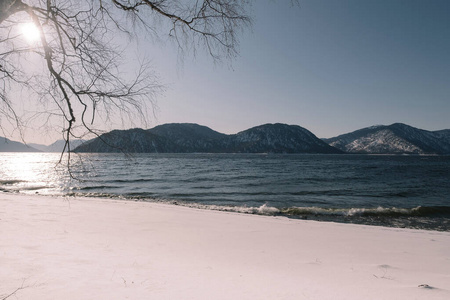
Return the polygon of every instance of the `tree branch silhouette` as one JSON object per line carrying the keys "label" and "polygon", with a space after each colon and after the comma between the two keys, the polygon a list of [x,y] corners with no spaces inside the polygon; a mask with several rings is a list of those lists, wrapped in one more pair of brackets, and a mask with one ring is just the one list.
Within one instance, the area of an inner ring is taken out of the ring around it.
{"label": "tree branch silhouette", "polygon": [[[15,0],[3,0],[0,4],[0,128],[4,128],[5,122],[12,124],[20,131],[24,123],[15,106],[19,100],[11,91],[18,90],[43,107],[43,115],[47,110],[51,118],[58,116],[62,125],[61,132],[66,143],[63,152],[71,152],[70,140],[89,133],[99,136],[99,130],[95,124],[96,117],[103,116],[107,119],[116,112],[130,119],[147,120],[149,109],[155,106],[154,98],[163,89],[148,61],[141,61],[133,78],[129,79],[130,72],[126,72],[123,64],[123,52],[126,47],[117,40],[117,35],[125,35],[131,39],[147,36],[165,36],[174,41],[181,54],[192,51],[195,55],[199,48],[205,51],[216,61],[233,58],[238,52],[238,33],[251,24],[247,13],[251,0],[216,0],[192,1],[161,0],[157,1],[139,0],[37,0],[33,1]],[[31,44],[25,40],[19,29],[23,23],[34,23],[40,35],[39,41]],[[33,65],[28,61],[39,61]]]}

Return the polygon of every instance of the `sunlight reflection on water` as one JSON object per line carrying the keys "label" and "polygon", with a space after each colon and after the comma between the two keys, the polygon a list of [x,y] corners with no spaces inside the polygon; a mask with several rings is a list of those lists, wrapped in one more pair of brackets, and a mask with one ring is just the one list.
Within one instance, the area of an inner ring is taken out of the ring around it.
{"label": "sunlight reflection on water", "polygon": [[43,194],[61,194],[67,183],[70,178],[67,169],[64,165],[58,163],[60,156],[58,153],[0,153],[0,190],[6,190],[15,192],[34,193],[38,190]]}

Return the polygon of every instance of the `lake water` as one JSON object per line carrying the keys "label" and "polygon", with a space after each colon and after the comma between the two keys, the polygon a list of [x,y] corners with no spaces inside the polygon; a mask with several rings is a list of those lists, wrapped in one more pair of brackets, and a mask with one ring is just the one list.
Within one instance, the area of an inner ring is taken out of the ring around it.
{"label": "lake water", "polygon": [[120,154],[91,154],[73,155],[70,170],[74,179],[69,176],[67,164],[57,164],[59,153],[0,153],[0,191],[6,192],[74,196],[88,196],[159,202],[209,209],[329,221],[450,231],[450,156],[389,156],[355,155],[196,154],[135,154],[131,156]]}

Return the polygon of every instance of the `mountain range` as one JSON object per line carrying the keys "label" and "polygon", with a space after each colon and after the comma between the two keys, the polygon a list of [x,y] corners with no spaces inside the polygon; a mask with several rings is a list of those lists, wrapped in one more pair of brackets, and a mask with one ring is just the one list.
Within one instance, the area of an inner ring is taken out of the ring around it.
{"label": "mountain range", "polygon": [[112,131],[87,142],[75,149],[76,152],[107,152],[150,153],[342,153],[342,151],[330,146],[309,131],[297,125],[275,124],[267,124],[251,128],[236,134],[228,135],[217,132],[207,127],[196,124],[186,123],[160,125],[148,130],[139,129],[119,130]]}
{"label": "mountain range", "polygon": [[[12,141],[4,137],[0,137],[0,152],[62,152],[65,144],[65,140],[59,140],[55,142],[50,145],[45,145],[33,143],[25,144],[20,142]],[[72,150],[84,142],[83,140],[74,140],[76,139],[70,141],[71,147]]]}
{"label": "mountain range", "polygon": [[[450,129],[435,131],[422,130],[402,123],[397,123],[390,125],[379,125],[361,129],[329,139],[319,139],[312,133],[299,125],[275,124],[265,124],[248,129],[235,134],[228,135],[213,130],[205,126],[189,123],[171,123],[157,126],[151,129],[146,130],[138,128],[125,130],[114,130],[88,141],[73,141],[71,145],[78,152],[168,153],[337,153],[378,154],[422,154],[445,155],[450,154]],[[5,138],[0,138],[0,152],[34,152],[38,151],[49,152],[62,152],[63,141],[58,141],[49,146],[34,144],[25,145],[21,143],[11,141]]]}

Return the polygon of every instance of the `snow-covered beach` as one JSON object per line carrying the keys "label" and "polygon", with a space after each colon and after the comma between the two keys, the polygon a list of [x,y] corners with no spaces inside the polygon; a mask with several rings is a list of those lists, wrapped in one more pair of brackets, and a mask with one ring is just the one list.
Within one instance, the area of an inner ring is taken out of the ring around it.
{"label": "snow-covered beach", "polygon": [[320,222],[212,211],[144,202],[115,201],[109,199],[45,197],[34,195],[16,195],[2,192],[0,199],[0,299],[93,299],[450,299],[450,232],[442,232]]}

